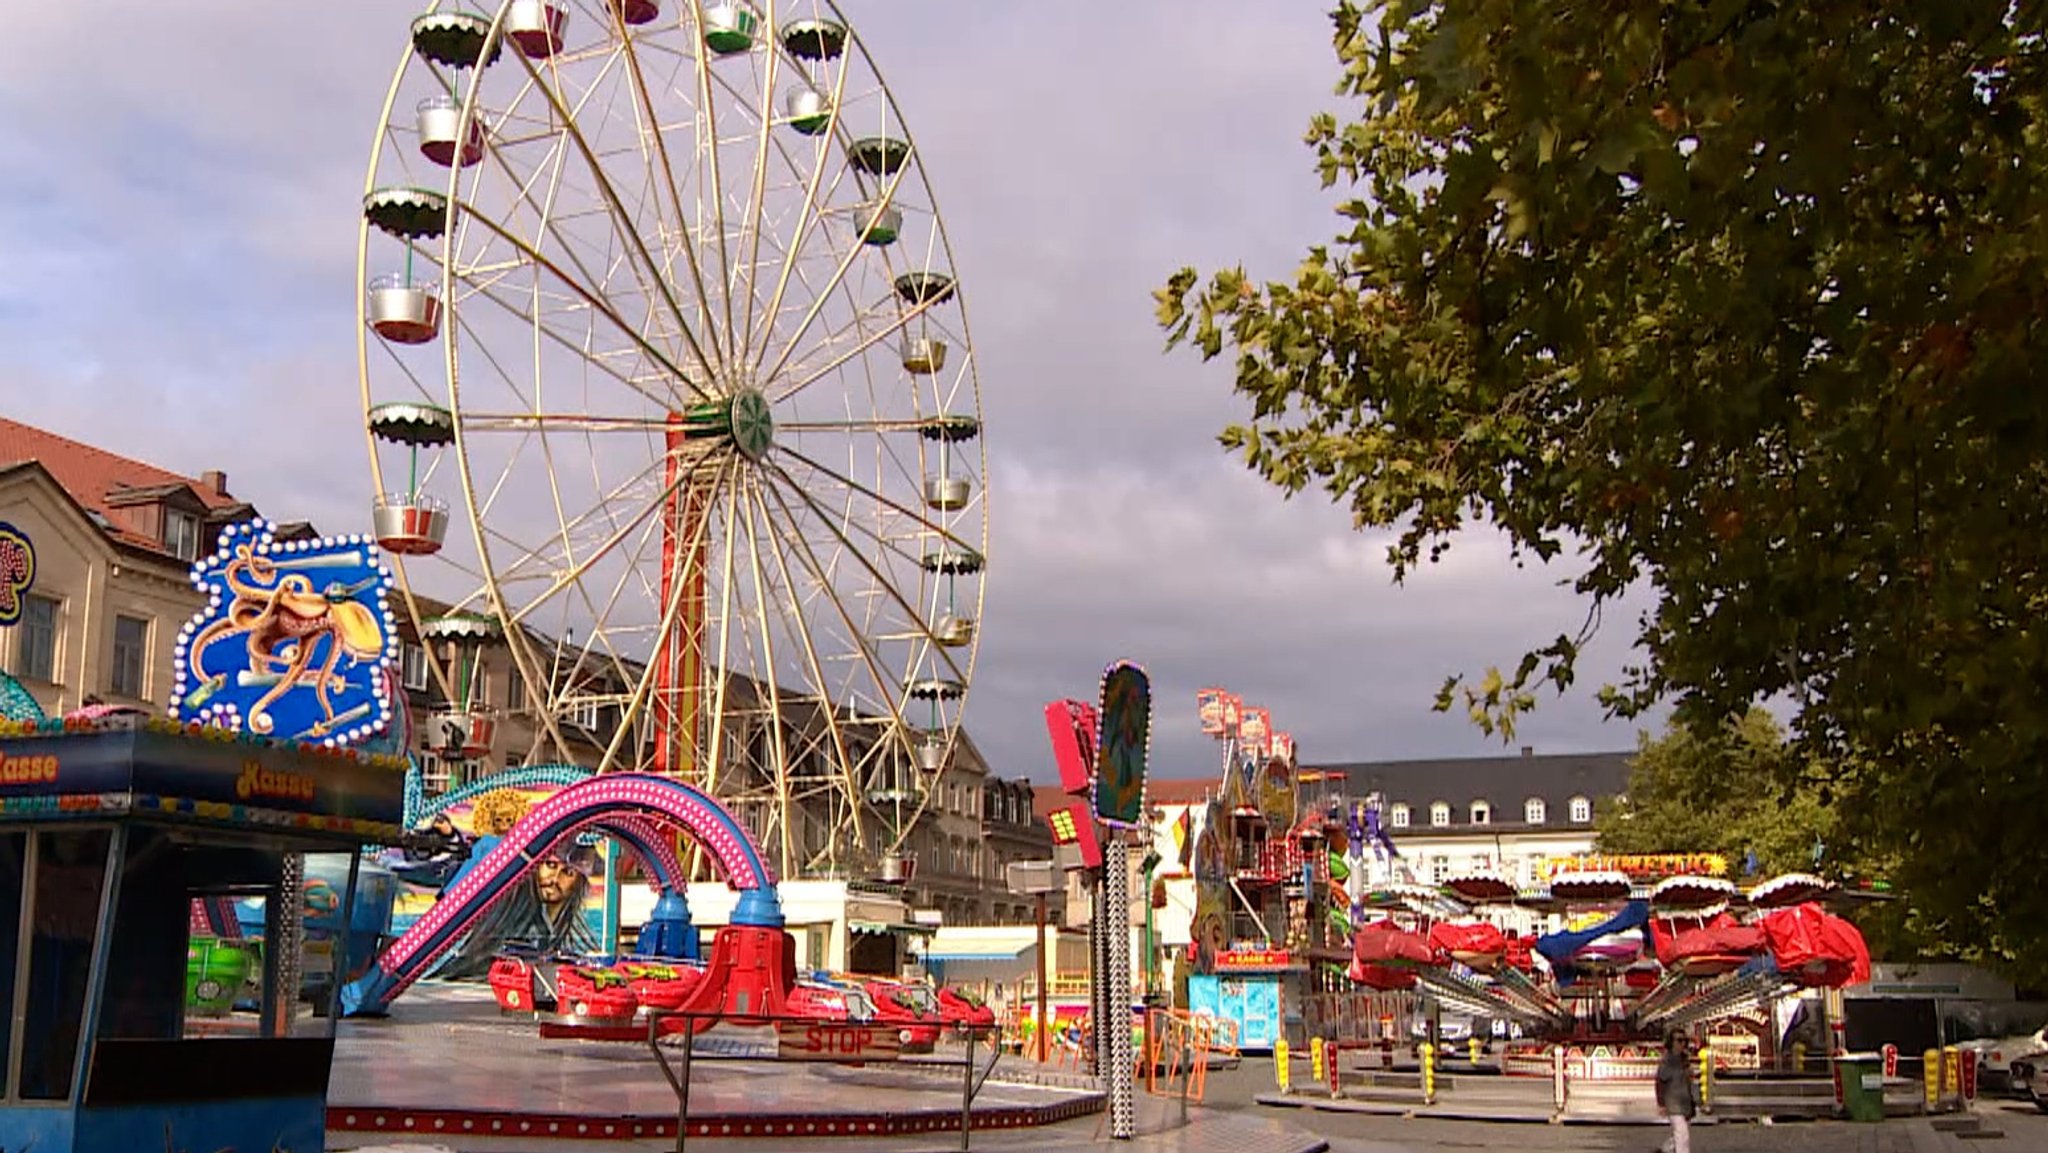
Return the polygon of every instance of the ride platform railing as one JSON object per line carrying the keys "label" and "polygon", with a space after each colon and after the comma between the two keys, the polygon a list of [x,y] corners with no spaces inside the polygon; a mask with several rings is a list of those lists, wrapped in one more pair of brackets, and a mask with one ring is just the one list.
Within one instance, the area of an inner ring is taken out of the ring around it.
{"label": "ride platform railing", "polygon": [[[748,1027],[773,1027],[778,1038],[776,1061],[819,1062],[856,1066],[895,1062],[901,1058],[900,1045],[887,1043],[898,1036],[897,1026],[885,1023],[831,1022],[788,1014],[734,1016],[716,1012],[656,1011],[646,1014],[646,1042],[677,1099],[676,1153],[686,1153],[692,1074],[695,1063],[706,1061],[764,1061],[757,1053],[695,1052],[694,1038],[715,1025],[727,1023]],[[920,1057],[919,1068],[957,1068],[961,1070],[959,1150],[970,1152],[974,1100],[1002,1055],[992,1027],[949,1026],[943,1034],[965,1042],[961,1059]],[[680,1033],[680,1060],[672,1064],[661,1040]],[[976,1059],[976,1041],[988,1041],[988,1060],[984,1063]],[[669,1022],[681,1022],[680,1027],[670,1028]]]}

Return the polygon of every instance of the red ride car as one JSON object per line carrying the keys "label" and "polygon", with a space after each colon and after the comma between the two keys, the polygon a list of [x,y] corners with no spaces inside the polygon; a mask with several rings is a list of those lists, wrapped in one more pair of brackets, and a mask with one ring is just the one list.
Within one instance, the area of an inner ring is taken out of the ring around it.
{"label": "red ride car", "polygon": [[639,1004],[652,1010],[671,1011],[678,1009],[694,993],[704,977],[703,965],[684,961],[666,961],[660,962],[627,960],[617,964],[613,970],[625,979]]}
{"label": "red ride car", "polygon": [[919,986],[877,979],[863,981],[863,990],[874,1003],[876,1021],[898,1027],[903,1051],[914,1053],[928,1053],[933,1051],[945,1022],[936,1012],[935,1002],[928,1007],[919,994],[929,995],[928,991]]}
{"label": "red ride car", "polygon": [[937,992],[937,1003],[940,1014],[947,1025],[980,1029],[993,1027],[995,1023],[994,1011],[977,999],[948,987],[940,987]]}
{"label": "red ride car", "polygon": [[529,1013],[553,1011],[556,1001],[554,984],[556,963],[510,954],[500,954],[494,958],[487,974],[488,983],[499,1006],[505,1012]]}
{"label": "red ride car", "polygon": [[629,1020],[638,1013],[640,1002],[626,976],[607,968],[562,964],[556,970],[556,1012],[567,1016],[607,1020]]}

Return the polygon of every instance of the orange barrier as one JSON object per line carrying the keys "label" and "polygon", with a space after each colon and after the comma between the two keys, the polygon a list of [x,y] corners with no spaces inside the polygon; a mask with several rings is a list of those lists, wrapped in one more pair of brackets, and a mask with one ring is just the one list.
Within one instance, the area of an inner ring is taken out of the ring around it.
{"label": "orange barrier", "polygon": [[1198,1102],[1203,1100],[1206,1088],[1206,1076],[1212,1054],[1232,1059],[1239,1057],[1237,1022],[1204,1014],[1192,1014],[1184,1010],[1155,1009],[1148,1011],[1146,1031],[1151,1047],[1140,1057],[1147,1093],[1184,1097]]}

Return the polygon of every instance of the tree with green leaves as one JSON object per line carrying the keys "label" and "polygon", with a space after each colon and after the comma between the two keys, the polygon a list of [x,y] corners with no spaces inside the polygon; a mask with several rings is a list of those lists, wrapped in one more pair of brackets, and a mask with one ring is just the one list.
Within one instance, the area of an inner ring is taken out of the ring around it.
{"label": "tree with green leaves", "polygon": [[1341,187],[1339,232],[1283,280],[1258,281],[1241,269],[1176,273],[1158,297],[1168,340],[1231,359],[1252,415],[1221,438],[1258,473],[1290,494],[1318,485],[1351,509],[1358,526],[1398,529],[1389,560],[1402,580],[1476,521],[1543,561],[1572,553],[1589,623],[1476,682],[1447,681],[1438,707],[1462,702],[1482,725],[1507,732],[1544,683],[1563,691],[1602,608],[1640,589],[1653,599],[1634,639],[1641,659],[1602,698],[1625,717],[1669,700],[1686,726],[1707,733],[1762,700],[1790,699],[1801,761],[1831,767],[1817,792],[1860,853],[1897,862],[1896,882],[1939,933],[2003,957],[2022,979],[2048,979],[2048,892],[2021,863],[2040,858],[2048,776],[2048,392],[2034,381],[2048,354],[2048,66],[2040,6],[1942,1],[1638,0],[1541,6],[1506,0],[1338,0],[1334,39],[1347,115],[1318,115],[1306,136],[1325,186]]}
{"label": "tree with green leaves", "polygon": [[1827,859],[1834,846],[1835,812],[1793,768],[1794,756],[1777,721],[1766,710],[1754,709],[1741,718],[1706,733],[1676,726],[1657,738],[1640,733],[1626,794],[1600,805],[1595,817],[1598,848],[1603,853],[1719,853],[1738,874],[1753,856],[1758,880],[1789,871],[1809,871],[1848,863]]}

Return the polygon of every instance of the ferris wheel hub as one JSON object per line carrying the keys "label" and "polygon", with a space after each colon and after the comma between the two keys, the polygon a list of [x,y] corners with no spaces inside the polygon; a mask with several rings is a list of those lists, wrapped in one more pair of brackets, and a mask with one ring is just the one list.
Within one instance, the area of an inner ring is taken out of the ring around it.
{"label": "ferris wheel hub", "polygon": [[766,454],[774,439],[774,419],[768,400],[759,389],[748,388],[737,392],[730,401],[730,424],[733,443],[742,456],[750,460],[758,460]]}

